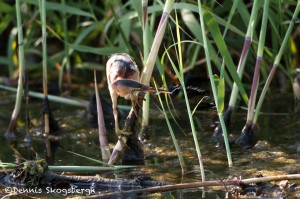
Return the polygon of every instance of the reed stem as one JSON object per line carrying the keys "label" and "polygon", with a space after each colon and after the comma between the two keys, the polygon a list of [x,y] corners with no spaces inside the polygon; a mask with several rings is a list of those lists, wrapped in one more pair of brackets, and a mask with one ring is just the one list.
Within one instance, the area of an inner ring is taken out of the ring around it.
{"label": "reed stem", "polygon": [[[199,15],[201,27],[201,32],[202,32],[204,48],[205,52],[205,56],[207,61],[207,69],[209,74],[211,86],[214,98],[216,105],[217,108],[218,106],[218,97],[216,89],[216,87],[213,76],[212,68],[210,60],[210,55],[208,47],[207,39],[205,30],[205,26],[203,16],[203,12],[201,2],[201,0],[198,0]],[[225,145],[227,153],[227,154],[231,154],[227,136],[226,130],[224,131],[225,128],[227,128],[223,125],[222,127]],[[229,168],[230,167],[232,166],[232,162],[231,155],[227,155]],[[220,123],[223,124],[224,124],[223,117],[220,117]],[[218,113],[220,113],[219,111],[218,109]],[[225,135],[224,133],[225,131]]]}
{"label": "reed stem", "polygon": [[96,100],[97,108],[98,126],[99,140],[101,153],[102,155],[102,159],[104,162],[108,162],[110,157],[110,151],[107,136],[106,129],[105,125],[103,112],[102,108],[101,99],[99,95],[97,84],[96,71],[95,69],[94,71],[94,78],[95,88]]}
{"label": "reed stem", "polygon": [[47,68],[47,42],[46,37],[47,39],[46,24],[46,9],[45,0],[40,0],[42,1],[39,1],[40,14],[42,27],[42,52],[43,58],[42,62],[43,72],[43,88],[44,100],[44,104],[43,119],[44,123],[43,124],[44,132],[47,136],[50,132],[50,123],[49,119],[50,115],[50,108],[46,106],[50,105],[49,104],[48,99],[48,91]]}
{"label": "reed stem", "polygon": [[[144,61],[143,59],[144,67],[146,67],[145,59],[146,61],[149,55],[150,43],[149,39],[150,33],[148,19],[148,10],[147,12],[148,4],[148,0],[143,0],[142,3],[142,18],[143,38],[143,53]],[[142,139],[143,139],[148,137],[149,117],[150,98],[150,94],[148,93],[146,93],[144,99],[146,100],[143,102],[142,115],[142,128],[141,133]]]}
{"label": "reed stem", "polygon": [[152,44],[150,52],[146,62],[146,64],[142,73],[141,78],[141,82],[142,84],[149,85],[151,77],[152,77],[152,73],[157,56],[160,45],[163,38],[167,23],[169,15],[172,9],[174,4],[174,0],[167,0],[165,4],[165,5],[162,16],[161,17],[160,22],[157,29],[154,40]]}
{"label": "reed stem", "polygon": [[[259,0],[254,0],[253,4],[250,18],[245,38],[241,55],[238,65],[237,70],[239,76],[242,81],[242,78],[245,67],[245,65],[246,61],[250,46],[252,42],[253,32],[254,32],[255,24],[259,7]],[[230,98],[229,105],[229,106],[231,109],[235,108],[238,95],[238,88],[236,84],[237,83],[234,83]]]}
{"label": "reed stem", "polygon": [[261,107],[265,97],[267,91],[273,78],[275,72],[279,64],[285,49],[290,39],[291,33],[294,26],[300,10],[300,0],[298,0],[297,3],[297,5],[294,12],[290,23],[286,33],[283,40],[282,44],[276,57],[273,65],[267,80],[265,84],[263,89],[256,107],[256,110],[253,121],[253,126],[256,124],[259,114]]}
{"label": "reed stem", "polygon": [[[161,17],[160,22],[157,29],[154,40],[152,44],[151,49],[144,68],[141,75],[140,81],[142,84],[149,85],[151,77],[152,77],[152,73],[157,56],[165,30],[169,15],[172,9],[174,4],[174,0],[167,0],[164,7],[163,13]],[[110,164],[114,164],[116,162],[124,148],[123,148],[122,144],[126,144],[128,137],[126,136],[121,136],[120,140],[117,143],[112,153],[111,157],[109,161]],[[133,108],[132,108],[126,120],[125,125],[126,132],[132,132],[127,130],[131,130],[133,126],[129,126],[131,125],[135,125],[134,119],[136,119],[134,115],[134,111]],[[136,111],[138,108],[137,107],[136,105]]]}
{"label": "reed stem", "polygon": [[[70,60],[69,49],[68,40],[69,42],[68,36],[68,32],[67,17],[68,17],[66,12],[63,11],[62,14],[63,29],[64,37],[64,45],[65,57],[62,63],[61,69],[59,70],[62,70],[59,75],[59,87],[61,91],[62,89],[63,75],[63,71],[66,66],[67,82],[69,87],[71,84],[71,71]],[[66,4],[65,0],[61,0],[62,5],[65,6]]]}
{"label": "reed stem", "polygon": [[255,67],[252,84],[250,98],[248,106],[247,123],[252,123],[254,115],[254,110],[256,99],[257,91],[259,82],[260,74],[260,67],[263,55],[264,50],[266,33],[268,17],[269,9],[269,0],[265,0],[264,4],[263,15],[262,21],[260,34],[259,38],[258,49]]}
{"label": "reed stem", "polygon": [[23,35],[22,24],[21,19],[20,0],[16,0],[16,8],[17,22],[18,42],[18,60],[19,70],[18,85],[16,99],[14,109],[11,118],[9,126],[7,130],[6,135],[8,138],[15,138],[14,132],[16,127],[16,124],[20,113],[22,102],[23,94],[24,88],[23,90],[24,70],[24,50]]}
{"label": "reed stem", "polygon": [[[158,97],[158,98],[162,108],[162,112],[165,118],[168,128],[169,128],[171,137],[175,147],[180,164],[182,171],[182,173],[185,173],[186,169],[186,166],[183,158],[182,153],[175,136],[174,132],[167,115],[161,98],[159,94]],[[158,89],[156,83],[155,86],[158,93]]]}

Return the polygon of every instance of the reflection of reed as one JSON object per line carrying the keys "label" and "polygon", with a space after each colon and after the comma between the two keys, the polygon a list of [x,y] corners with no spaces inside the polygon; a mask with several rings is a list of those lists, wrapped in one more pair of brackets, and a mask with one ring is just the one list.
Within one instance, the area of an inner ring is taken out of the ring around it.
{"label": "reflection of reed", "polygon": [[45,153],[47,164],[52,165],[54,165],[55,161],[55,156],[57,149],[60,145],[60,142],[59,144],[60,136],[50,135],[45,138]]}

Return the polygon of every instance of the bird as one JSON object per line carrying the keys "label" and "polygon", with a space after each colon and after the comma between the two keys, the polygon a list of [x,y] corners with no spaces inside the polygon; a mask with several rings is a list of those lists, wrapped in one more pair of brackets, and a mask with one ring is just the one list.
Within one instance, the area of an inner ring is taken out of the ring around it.
{"label": "bird", "polygon": [[113,113],[115,122],[115,131],[117,136],[120,136],[120,134],[128,134],[120,130],[118,121],[117,100],[119,96],[131,101],[134,113],[138,117],[135,107],[137,103],[139,98],[144,99],[145,92],[155,92],[156,94],[163,93],[173,93],[161,88],[157,89],[153,87],[143,84],[139,82],[139,76],[140,72],[138,67],[133,58],[127,54],[123,53],[124,54],[113,54],[108,60],[106,66],[106,71],[108,86],[112,102]]}
{"label": "bird", "polygon": [[117,102],[118,96],[124,97],[126,99],[131,100],[133,107],[134,107],[138,97],[136,92],[132,91],[130,86],[119,84],[113,84],[120,80],[129,80],[139,82],[140,71],[137,65],[132,57],[125,53],[121,54],[112,54],[108,60],[106,64],[106,71],[108,86],[112,102],[113,113],[115,122],[115,131],[118,137],[122,133],[120,130],[118,120]]}
{"label": "bird", "polygon": [[145,94],[145,92],[149,92],[156,93],[156,95],[160,94],[161,93],[167,93],[172,94],[173,91],[169,91],[165,89],[161,88],[155,88],[141,83],[134,80],[126,79],[121,79],[116,81],[112,84],[112,88],[121,96],[125,98],[126,99],[131,99],[135,100],[138,98],[143,98]]}

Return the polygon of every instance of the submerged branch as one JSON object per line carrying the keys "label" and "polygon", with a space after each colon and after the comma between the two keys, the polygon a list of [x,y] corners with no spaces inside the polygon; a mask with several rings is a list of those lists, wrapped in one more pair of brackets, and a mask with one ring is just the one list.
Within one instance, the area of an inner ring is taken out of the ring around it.
{"label": "submerged branch", "polygon": [[62,181],[72,183],[82,183],[86,184],[95,183],[97,187],[99,186],[101,187],[118,188],[125,188],[138,189],[142,187],[157,186],[165,186],[170,184],[168,183],[151,180],[151,178],[146,176],[147,177],[143,177],[135,179],[114,179],[106,178],[99,176],[83,176],[69,175],[71,176],[66,175],[62,175],[51,172],[47,172],[47,180],[50,182],[58,181]]}
{"label": "submerged branch", "polygon": [[71,184],[76,183],[80,186],[90,186],[92,185],[98,188],[113,189],[138,189],[147,187],[158,186],[162,186],[169,185],[169,183],[157,181],[153,180],[150,176],[146,175],[139,175],[132,179],[115,179],[105,178],[98,175],[94,176],[86,176],[68,175],[58,174],[51,171],[48,167],[47,162],[43,159],[39,159],[32,161],[26,161],[18,165],[12,165],[14,168],[14,170],[8,173],[3,176],[0,175],[1,183],[7,186],[16,186],[20,185],[25,186],[55,186],[63,182],[64,184],[67,183]]}
{"label": "submerged branch", "polygon": [[[92,185],[97,188],[105,188],[106,191],[113,191],[113,189],[118,189],[114,192],[105,194],[91,196],[89,198],[114,196],[122,194],[140,194],[180,190],[204,187],[225,187],[227,191],[227,186],[238,186],[245,189],[249,185],[257,184],[258,187],[263,183],[274,181],[291,180],[300,180],[300,174],[283,175],[264,177],[258,177],[246,179],[240,179],[218,180],[175,184],[171,184],[167,182],[154,181],[149,175],[141,175],[131,179],[115,179],[105,178],[97,175],[95,176],[88,176],[66,175],[56,174],[49,169],[46,160],[40,159],[34,161],[26,161],[19,165],[12,165],[15,169],[11,172],[6,174],[2,179],[5,186],[18,185],[41,186],[54,186],[58,185],[62,182],[64,183],[77,184],[84,187]],[[120,193],[120,187],[122,191]]]}
{"label": "submerged branch", "polygon": [[[126,119],[123,131],[127,133],[126,134],[122,134],[119,139],[116,145],[114,148],[109,161],[108,163],[111,164],[115,164],[119,159],[121,154],[124,152],[124,154],[122,158],[122,160],[124,164],[128,164],[143,165],[144,163],[144,154],[142,149],[140,140],[138,139],[138,135],[136,131],[134,130],[137,119],[138,119],[136,113],[138,113],[140,109],[140,107],[139,103],[141,104],[142,99],[140,99],[138,103],[135,106],[135,108],[132,108],[129,114]],[[126,144],[126,146],[122,146]],[[121,147],[121,151],[119,147]]]}

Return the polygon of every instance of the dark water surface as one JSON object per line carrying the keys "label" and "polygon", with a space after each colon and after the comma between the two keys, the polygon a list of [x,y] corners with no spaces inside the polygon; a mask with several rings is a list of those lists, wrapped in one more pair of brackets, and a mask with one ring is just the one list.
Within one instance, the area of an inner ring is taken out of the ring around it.
{"label": "dark water surface", "polygon": [[[292,97],[279,94],[271,99],[266,99],[263,109],[264,113],[260,115],[258,125],[259,131],[257,135],[260,140],[252,150],[244,151],[237,147],[232,147],[233,167],[228,169],[226,153],[224,149],[217,147],[215,143],[210,140],[215,125],[216,115],[212,108],[199,108],[195,113],[195,122],[206,172],[206,180],[212,180],[242,178],[250,178],[259,173],[265,176],[300,173],[300,166],[299,162],[300,150],[300,112],[296,110]],[[178,122],[186,135],[172,122],[177,139],[181,148],[188,171],[186,175],[182,176],[179,161],[163,116],[156,106],[152,104],[151,113],[151,124],[150,133],[151,139],[143,144],[147,166],[129,170],[113,172],[101,172],[97,174],[112,178],[129,178],[140,172],[144,172],[155,180],[177,183],[201,181],[201,177],[196,153],[184,104],[175,102],[179,117]],[[55,119],[61,119],[59,123],[65,133],[61,137],[53,160],[55,165],[71,165],[84,166],[93,165],[101,166],[99,164],[68,152],[70,151],[93,158],[101,160],[101,155],[98,142],[98,134],[96,129],[90,128],[84,115],[85,109],[55,103],[51,103]],[[17,163],[23,161],[16,157],[4,136],[14,104],[14,93],[0,91],[0,160],[4,162]],[[156,198],[201,198],[202,190],[192,189],[183,191],[153,194],[147,197]],[[245,124],[246,111],[240,106],[232,116],[232,127],[229,133],[236,137]],[[34,99],[29,103],[30,117],[35,125],[39,125],[41,121],[41,100]],[[32,146],[41,159],[45,157],[45,142],[34,133]],[[26,159],[32,158],[27,146],[23,141],[26,133],[19,133],[18,138],[18,149]],[[208,189],[204,198],[224,198],[227,192],[212,189]],[[109,130],[109,140],[112,147],[116,142],[116,138],[113,132]],[[18,131],[25,132],[25,127],[19,127]],[[45,197],[50,198],[55,196],[50,194]],[[196,102],[190,106],[195,107]]]}

